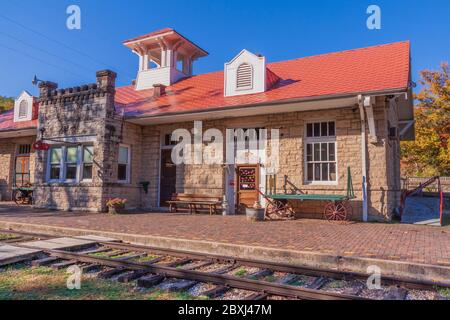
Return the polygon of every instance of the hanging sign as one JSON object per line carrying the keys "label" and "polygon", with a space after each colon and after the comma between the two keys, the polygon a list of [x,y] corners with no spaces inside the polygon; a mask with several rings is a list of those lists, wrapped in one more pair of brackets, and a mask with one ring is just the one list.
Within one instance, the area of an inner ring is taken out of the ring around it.
{"label": "hanging sign", "polygon": [[33,144],[33,148],[36,150],[40,150],[45,151],[49,150],[50,147],[49,144],[42,142],[44,141],[39,140],[37,141]]}

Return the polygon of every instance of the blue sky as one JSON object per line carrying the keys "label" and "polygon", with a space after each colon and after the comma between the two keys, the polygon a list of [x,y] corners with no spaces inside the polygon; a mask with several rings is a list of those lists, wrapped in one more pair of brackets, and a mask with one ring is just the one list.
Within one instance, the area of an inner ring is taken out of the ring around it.
{"label": "blue sky", "polygon": [[[137,57],[121,44],[123,40],[166,27],[172,27],[209,52],[210,56],[196,61],[195,74],[221,70],[224,64],[244,48],[265,55],[269,62],[404,40],[410,40],[412,45],[413,79],[418,81],[418,71],[426,68],[437,69],[441,62],[450,60],[450,18],[450,0],[417,1],[413,0],[380,1],[350,0],[331,1],[319,0],[312,1],[216,0],[174,0],[170,1],[134,0],[125,1],[113,0],[40,0],[0,0],[0,95],[17,96],[24,88],[37,95],[37,90],[31,84],[31,80],[36,73],[40,79],[58,82],[61,88],[94,82],[96,70],[110,68],[119,73],[118,85],[128,85],[135,76],[137,69]],[[372,4],[380,6],[382,13],[382,30],[369,30],[366,26],[366,8]],[[82,30],[70,30],[66,29],[67,7],[73,4],[81,7]]]}

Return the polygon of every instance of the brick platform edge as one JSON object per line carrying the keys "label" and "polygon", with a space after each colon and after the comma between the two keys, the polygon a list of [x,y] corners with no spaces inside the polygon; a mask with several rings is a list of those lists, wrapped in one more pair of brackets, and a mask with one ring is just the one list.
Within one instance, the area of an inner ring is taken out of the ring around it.
{"label": "brick platform edge", "polygon": [[328,254],[279,249],[214,242],[144,235],[120,233],[105,231],[92,230],[73,228],[0,221],[0,229],[61,236],[70,236],[93,235],[114,238],[125,242],[150,246],[163,249],[172,249],[250,259],[272,262],[279,262],[306,267],[365,273],[368,267],[374,265],[380,268],[383,276],[391,276],[445,283],[450,285],[450,267],[438,265],[433,265],[381,259],[330,255]]}

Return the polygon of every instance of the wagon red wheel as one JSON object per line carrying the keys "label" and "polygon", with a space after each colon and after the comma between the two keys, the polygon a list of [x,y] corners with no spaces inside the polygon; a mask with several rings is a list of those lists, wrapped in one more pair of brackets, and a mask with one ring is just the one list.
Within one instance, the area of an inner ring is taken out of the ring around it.
{"label": "wagon red wheel", "polygon": [[340,202],[329,202],[325,207],[325,209],[324,214],[327,220],[332,221],[346,221],[348,216],[348,211],[346,205],[342,202],[338,201]]}
{"label": "wagon red wheel", "polygon": [[22,204],[23,200],[23,195],[21,190],[15,190],[13,194],[13,201],[17,204]]}

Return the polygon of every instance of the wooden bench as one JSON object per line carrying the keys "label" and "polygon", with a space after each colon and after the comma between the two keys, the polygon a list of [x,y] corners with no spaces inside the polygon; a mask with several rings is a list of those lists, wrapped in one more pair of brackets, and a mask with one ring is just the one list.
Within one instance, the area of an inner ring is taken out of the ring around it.
{"label": "wooden bench", "polygon": [[205,195],[201,194],[190,194],[174,193],[170,201],[167,201],[170,207],[170,212],[176,212],[180,209],[178,205],[185,205],[190,214],[197,213],[201,209],[205,207],[209,208],[209,214],[217,213],[217,207],[222,204],[221,197]]}

